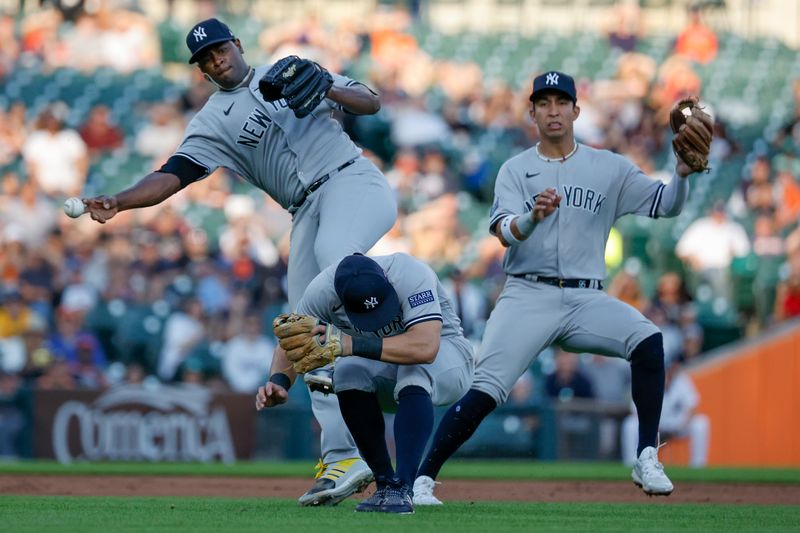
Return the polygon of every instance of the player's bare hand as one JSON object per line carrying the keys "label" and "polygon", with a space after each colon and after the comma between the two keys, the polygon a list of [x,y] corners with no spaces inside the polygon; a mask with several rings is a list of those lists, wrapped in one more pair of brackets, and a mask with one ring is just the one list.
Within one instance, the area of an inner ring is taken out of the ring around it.
{"label": "player's bare hand", "polygon": [[257,410],[261,410],[265,408],[273,407],[285,403],[288,399],[288,391],[276,383],[268,382],[266,385],[259,387],[256,397],[255,405]]}
{"label": "player's bare hand", "polygon": [[554,212],[558,207],[562,198],[554,188],[548,188],[541,192],[537,197],[532,211],[532,215],[535,222],[539,222]]}
{"label": "player's bare hand", "polygon": [[117,199],[113,196],[107,196],[103,195],[83,200],[86,209],[90,214],[92,219],[100,223],[104,223],[115,216],[118,211],[118,204]]}

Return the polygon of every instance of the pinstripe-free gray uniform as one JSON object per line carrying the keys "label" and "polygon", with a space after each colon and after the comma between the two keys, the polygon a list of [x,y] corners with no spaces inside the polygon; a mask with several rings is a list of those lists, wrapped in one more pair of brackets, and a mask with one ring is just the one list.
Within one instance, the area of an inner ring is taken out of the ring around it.
{"label": "pinstripe-free gray uniform", "polygon": [[[637,344],[660,330],[634,308],[597,289],[606,275],[604,249],[611,227],[618,218],[628,213],[654,217],[665,215],[674,216],[676,212],[665,212],[661,202],[666,185],[647,176],[624,157],[605,150],[598,150],[579,143],[576,153],[564,160],[550,160],[539,155],[535,146],[506,162],[500,169],[495,187],[495,198],[490,217],[490,227],[496,232],[498,223],[506,216],[531,212],[538,193],[553,187],[562,198],[558,210],[538,223],[530,236],[522,242],[509,247],[504,258],[504,269],[509,276],[487,324],[478,360],[473,387],[492,396],[499,404],[505,401],[512,386],[541,350],[553,344],[574,352],[588,352],[628,358]],[[534,280],[536,276],[572,280],[585,280],[584,287],[564,288]]]}
{"label": "pinstripe-free gray uniform", "polygon": [[[393,226],[396,215],[396,202],[385,177],[361,152],[331,115],[338,104],[329,99],[322,103],[307,118],[297,119],[284,101],[264,102],[258,88],[258,81],[271,65],[258,67],[249,84],[233,90],[218,90],[191,121],[176,154],[186,157],[212,172],[220,166],[229,169],[268,194],[293,214],[288,274],[288,299],[293,310],[311,280],[324,268],[355,252],[365,252]],[[358,456],[357,449],[341,418],[336,396],[311,393],[313,410],[323,432],[323,461],[327,463]],[[330,172],[330,179],[309,195],[297,210],[290,207],[300,201],[311,184]],[[336,86],[350,86],[359,82],[332,73]],[[356,162],[337,172],[340,167],[352,160]]]}
{"label": "pinstripe-free gray uniform", "polygon": [[298,305],[298,312],[316,317],[333,324],[346,333],[354,336],[389,337],[403,333],[415,324],[431,320],[442,321],[440,350],[431,364],[401,365],[377,361],[355,356],[338,358],[334,366],[334,386],[337,393],[343,390],[361,390],[378,393],[384,404],[396,402],[398,392],[408,386],[417,385],[429,392],[434,405],[449,405],[461,397],[470,387],[474,364],[471,344],[463,335],[459,319],[440,282],[431,268],[421,261],[406,254],[398,253],[392,255],[371,257],[380,265],[397,294],[401,304],[401,315],[378,332],[358,331],[350,322],[334,288],[335,264],[327,268],[312,282]]}

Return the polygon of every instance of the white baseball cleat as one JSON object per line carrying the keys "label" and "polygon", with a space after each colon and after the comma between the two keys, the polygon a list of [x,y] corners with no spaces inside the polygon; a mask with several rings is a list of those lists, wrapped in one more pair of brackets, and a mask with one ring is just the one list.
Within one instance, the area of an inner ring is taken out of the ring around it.
{"label": "white baseball cleat", "polygon": [[434,496],[433,493],[435,486],[440,483],[428,476],[421,476],[416,478],[413,488],[413,505],[425,506],[442,505],[444,503]]}
{"label": "white baseball cleat", "polygon": [[645,447],[633,465],[632,476],[633,482],[643,490],[647,494],[651,496],[669,496],[673,491],[673,485],[664,472],[663,466],[658,460],[657,449],[653,447]]}
{"label": "white baseball cleat", "polygon": [[318,471],[315,485],[298,499],[298,503],[303,506],[335,505],[357,492],[362,492],[373,480],[373,474],[365,462],[358,457],[325,464],[321,461],[317,466]]}

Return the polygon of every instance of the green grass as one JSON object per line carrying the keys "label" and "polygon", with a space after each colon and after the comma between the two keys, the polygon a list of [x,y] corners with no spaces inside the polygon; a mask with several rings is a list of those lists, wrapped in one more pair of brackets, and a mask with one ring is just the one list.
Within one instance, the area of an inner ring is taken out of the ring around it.
{"label": "green grass", "polygon": [[698,531],[795,531],[800,519],[800,507],[782,506],[626,504],[487,503],[478,505],[450,503],[440,508],[420,508],[414,516],[395,516],[353,513],[355,502],[347,501],[334,508],[299,508],[294,501],[284,500],[192,498],[0,497],[0,513],[5,531],[78,531],[82,532],[130,530],[141,531],[163,531],[181,529],[196,531],[326,531],[411,531],[417,532],[472,531],[668,531],[675,530]]}
{"label": "green grass", "polygon": [[[83,475],[178,475],[264,477],[308,477],[314,474],[313,463],[308,461],[276,462],[241,462],[233,465],[172,463],[77,463],[70,465],[61,465],[55,462],[26,461],[22,462],[0,463],[0,473]],[[450,461],[442,471],[441,478],[462,479],[553,480],[629,480],[630,470],[617,463],[548,463],[529,461],[461,461]],[[733,482],[800,484],[800,469],[754,468],[715,468],[695,469],[671,466],[666,468],[673,481]]]}

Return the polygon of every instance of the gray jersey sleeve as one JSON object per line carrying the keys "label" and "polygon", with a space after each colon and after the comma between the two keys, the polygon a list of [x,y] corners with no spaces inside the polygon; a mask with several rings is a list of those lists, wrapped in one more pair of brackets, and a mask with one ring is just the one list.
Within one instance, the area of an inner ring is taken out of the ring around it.
{"label": "gray jersey sleeve", "polygon": [[620,167],[617,175],[621,176],[622,181],[615,215],[615,219],[627,214],[645,215],[657,219],[659,204],[665,184],[658,180],[648,176],[635,165],[622,156],[615,154],[614,161]]}
{"label": "gray jersey sleeve", "polygon": [[[364,84],[356,80],[350,78],[346,76],[331,72],[332,77],[334,82],[334,86],[341,87],[345,87],[362,86],[366,88],[374,94],[378,94],[370,88]],[[327,97],[323,103],[333,110],[339,110],[347,113],[348,111],[345,107]]]}
{"label": "gray jersey sleeve", "polygon": [[212,173],[221,166],[226,166],[225,162],[229,161],[229,156],[225,153],[224,146],[217,138],[212,137],[211,133],[216,133],[216,129],[204,122],[202,111],[194,116],[187,127],[183,140],[175,153],[188,159],[206,169],[205,177]]}
{"label": "gray jersey sleeve", "polygon": [[495,234],[494,228],[498,221],[508,215],[517,215],[525,212],[525,192],[522,187],[520,177],[515,174],[512,170],[512,165],[507,162],[500,167],[495,185],[494,201],[490,213],[489,230]]}
{"label": "gray jersey sleeve", "polygon": [[389,279],[396,291],[400,300],[404,327],[407,329],[416,324],[431,320],[443,321],[440,297],[437,289],[438,279],[432,269],[420,261],[404,254],[395,254],[394,259],[395,263],[388,273]]}

